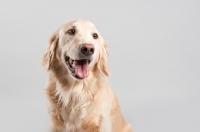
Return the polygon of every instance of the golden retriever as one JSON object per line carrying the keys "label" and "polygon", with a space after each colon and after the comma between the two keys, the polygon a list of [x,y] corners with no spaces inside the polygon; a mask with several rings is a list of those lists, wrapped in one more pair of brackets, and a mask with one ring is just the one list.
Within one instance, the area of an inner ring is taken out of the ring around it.
{"label": "golden retriever", "polygon": [[107,79],[109,73],[107,63],[107,46],[97,29],[91,22],[78,19],[63,25],[54,33],[50,39],[47,49],[42,58],[42,63],[49,72],[49,74],[46,88],[46,92],[48,100],[49,113],[53,124],[51,130],[53,132],[132,132],[131,126],[127,123],[125,121],[122,114],[117,100],[110,88]]}

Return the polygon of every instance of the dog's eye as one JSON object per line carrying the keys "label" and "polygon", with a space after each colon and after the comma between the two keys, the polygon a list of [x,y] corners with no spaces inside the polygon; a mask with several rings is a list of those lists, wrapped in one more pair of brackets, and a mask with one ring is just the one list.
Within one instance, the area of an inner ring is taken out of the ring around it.
{"label": "dog's eye", "polygon": [[99,38],[98,37],[97,33],[93,33],[93,38],[95,39]]}
{"label": "dog's eye", "polygon": [[66,32],[70,35],[74,35],[75,33],[75,29],[71,29]]}

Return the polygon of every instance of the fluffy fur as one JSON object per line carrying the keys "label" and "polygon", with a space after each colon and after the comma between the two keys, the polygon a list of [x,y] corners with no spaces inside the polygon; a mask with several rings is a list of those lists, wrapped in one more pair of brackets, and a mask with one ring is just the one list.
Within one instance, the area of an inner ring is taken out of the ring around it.
{"label": "fluffy fur", "polygon": [[[46,93],[48,100],[48,108],[50,116],[51,116],[52,124],[51,132],[132,132],[130,125],[126,123],[123,117],[117,100],[110,88],[107,80],[107,76],[109,76],[109,72],[107,64],[107,46],[100,34],[96,28],[91,22],[83,20],[74,20],[60,27],[52,36],[48,44],[47,49],[43,56],[42,63],[46,68],[49,72],[48,80],[46,87]],[[91,61],[89,65],[89,76],[83,79],[78,79],[73,76],[70,71],[66,64],[65,55],[69,56],[75,60],[80,58],[79,53],[79,49],[80,45],[85,43],[93,45],[95,50],[94,53],[91,57]],[[69,31],[70,29],[75,29],[75,34],[70,36]],[[98,38],[96,39],[91,35],[97,32]]]}

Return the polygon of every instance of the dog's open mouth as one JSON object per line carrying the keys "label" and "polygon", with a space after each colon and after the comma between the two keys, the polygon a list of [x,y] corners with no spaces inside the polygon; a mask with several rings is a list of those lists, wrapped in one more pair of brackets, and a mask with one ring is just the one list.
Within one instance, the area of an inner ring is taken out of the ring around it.
{"label": "dog's open mouth", "polygon": [[68,55],[67,57],[66,55],[65,60],[68,68],[71,72],[72,76],[73,76],[78,79],[83,79],[87,77],[88,77],[89,73],[89,65],[91,61],[87,59],[75,60],[71,59]]}

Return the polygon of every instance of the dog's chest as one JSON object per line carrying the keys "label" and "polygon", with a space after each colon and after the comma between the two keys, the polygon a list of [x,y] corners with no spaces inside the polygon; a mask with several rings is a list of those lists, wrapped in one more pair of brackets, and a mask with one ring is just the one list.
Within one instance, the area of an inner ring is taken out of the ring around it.
{"label": "dog's chest", "polygon": [[91,97],[89,95],[85,96],[83,92],[82,90],[82,92],[76,89],[76,90],[69,91],[64,94],[65,95],[60,95],[61,97],[62,107],[60,109],[62,119],[63,118],[65,126],[66,131],[68,132],[68,131],[72,132],[78,130],[80,130],[82,122],[82,119],[87,115],[88,111],[88,105],[89,105],[91,101]]}
{"label": "dog's chest", "polygon": [[83,109],[73,109],[68,107],[68,109],[64,108],[61,108],[61,115],[64,121],[65,128],[66,132],[75,132],[76,130],[80,130],[82,122],[82,116],[81,116],[83,112],[82,113]]}

